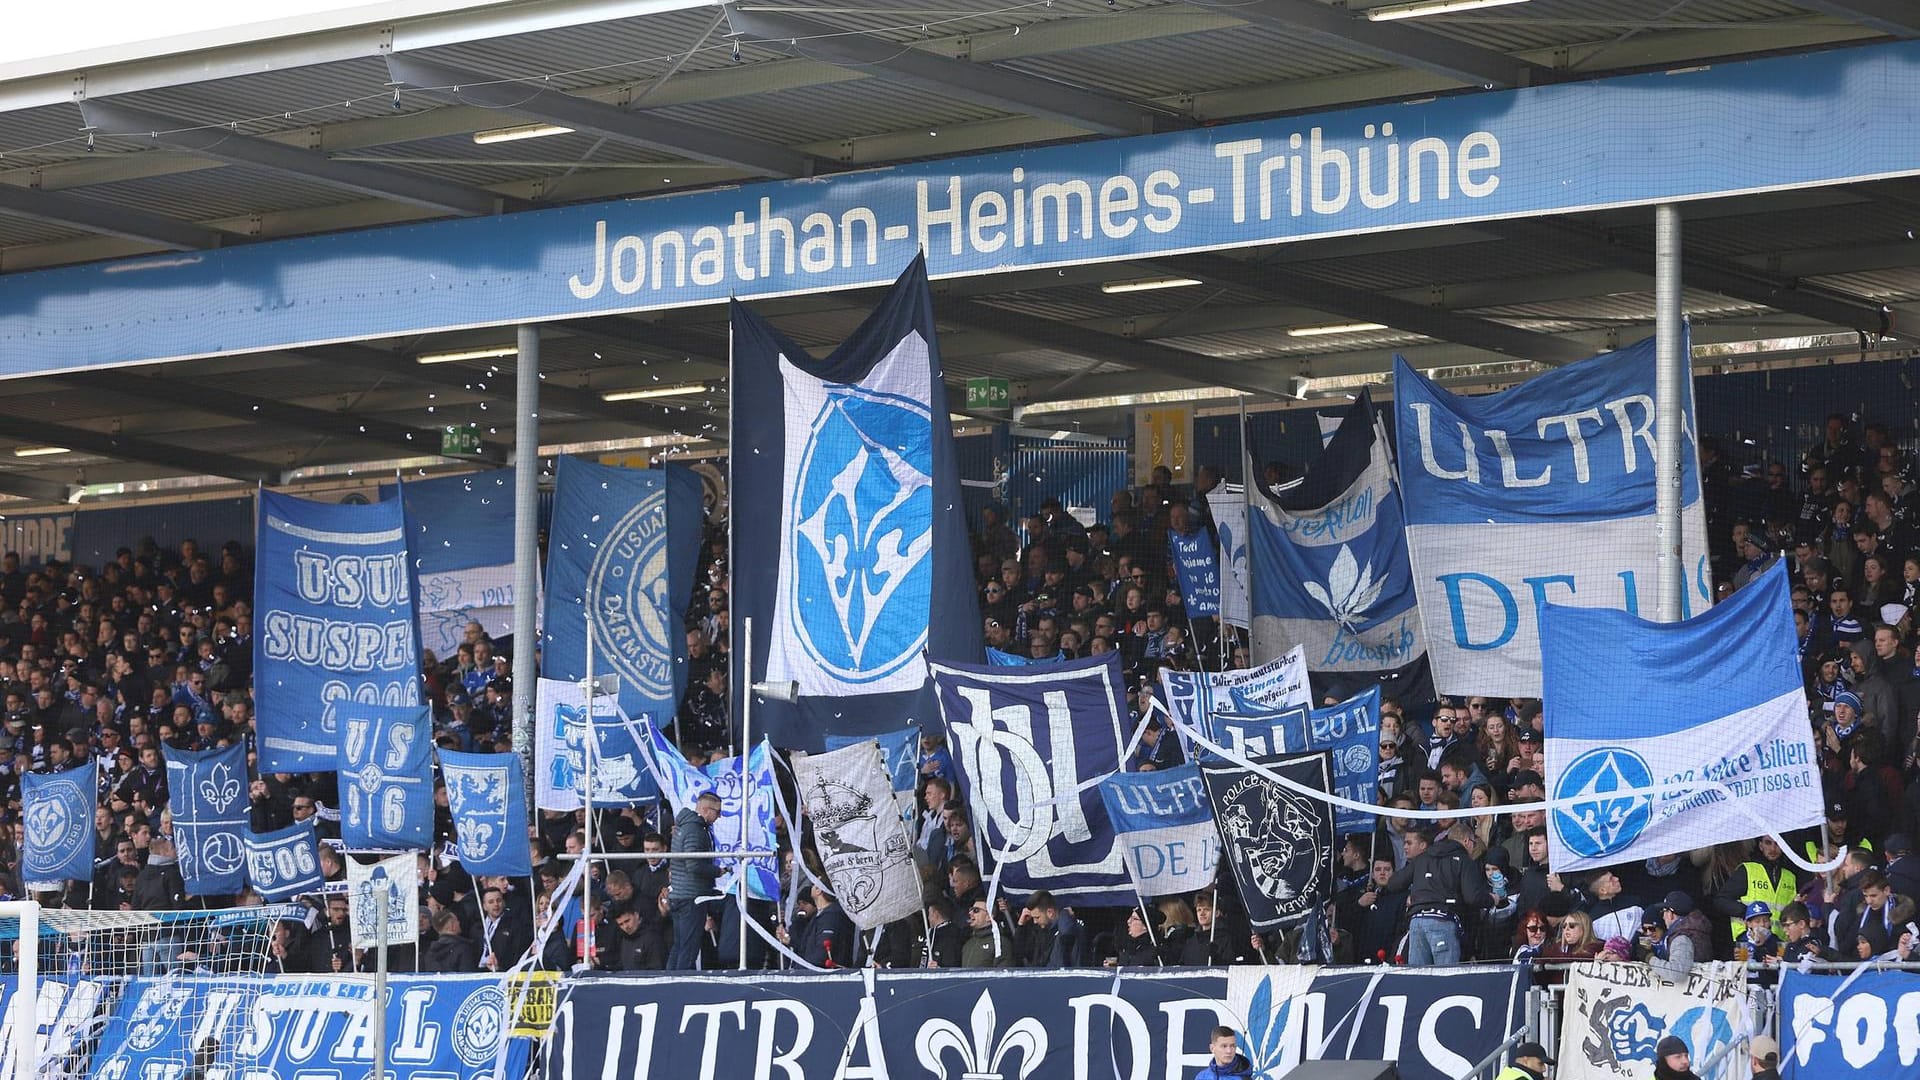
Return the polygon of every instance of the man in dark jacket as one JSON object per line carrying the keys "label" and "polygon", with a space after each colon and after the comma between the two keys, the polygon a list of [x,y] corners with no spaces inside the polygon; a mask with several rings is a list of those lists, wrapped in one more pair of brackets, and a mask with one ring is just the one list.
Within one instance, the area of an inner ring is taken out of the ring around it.
{"label": "man in dark jacket", "polygon": [[1412,966],[1444,966],[1460,963],[1463,914],[1486,908],[1491,894],[1484,872],[1459,843],[1445,836],[1435,842],[1430,826],[1417,826],[1404,834],[1408,862],[1387,881],[1387,891],[1406,891],[1408,918],[1408,963]]}
{"label": "man in dark jacket", "polygon": [[968,933],[968,929],[954,918],[952,902],[944,897],[937,897],[927,906],[926,913],[930,933],[927,942],[927,967],[952,969],[960,967],[962,948]]}
{"label": "man in dark jacket", "polygon": [[143,911],[164,911],[181,909],[184,899],[184,882],[177,864],[177,856],[171,839],[164,835],[155,835],[150,843],[148,860],[137,876],[132,898],[134,910]]}
{"label": "man in dark jacket", "polygon": [[480,946],[463,934],[458,914],[453,909],[444,909],[432,920],[437,937],[427,946],[419,969],[425,972],[471,973],[479,969]]}
{"label": "man in dark jacket", "polygon": [[804,938],[797,951],[809,963],[821,968],[849,968],[853,966],[857,933],[854,923],[831,893],[816,885],[812,889],[815,911],[808,921]]}
{"label": "man in dark jacket", "polygon": [[1656,947],[1652,965],[1670,978],[1679,979],[1689,974],[1694,964],[1713,961],[1712,930],[1706,916],[1699,912],[1690,896],[1676,890],[1663,900],[1659,910],[1665,925],[1664,937]]}
{"label": "man in dark jacket", "polygon": [[1394,874],[1394,864],[1390,853],[1373,860],[1371,877],[1336,896],[1336,919],[1341,929],[1352,937],[1353,961],[1361,963],[1389,962],[1397,952],[1400,921],[1405,910],[1407,893],[1387,888]]}
{"label": "man in dark jacket", "polygon": [[[692,970],[696,965],[699,954],[699,939],[707,918],[696,903],[696,899],[712,892],[718,876],[717,864],[713,859],[671,859],[668,892],[670,917],[673,924],[673,947],[667,964],[670,970]],[[721,799],[709,792],[697,797],[693,806],[682,809],[676,816],[672,842],[673,852],[710,852],[714,850],[712,826],[721,813]]]}

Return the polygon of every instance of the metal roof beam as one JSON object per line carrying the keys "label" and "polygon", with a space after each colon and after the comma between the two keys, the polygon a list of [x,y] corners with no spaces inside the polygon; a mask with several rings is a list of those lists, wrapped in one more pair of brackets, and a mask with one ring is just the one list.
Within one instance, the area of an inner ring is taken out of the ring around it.
{"label": "metal roof beam", "polygon": [[1343,317],[1384,324],[1393,328],[1556,367],[1594,356],[1592,350],[1553,336],[1519,329],[1492,320],[1460,314],[1403,299],[1341,285],[1268,264],[1256,264],[1219,255],[1191,255],[1159,261],[1179,273],[1260,293],[1273,299],[1301,304]]}
{"label": "metal roof beam", "polygon": [[0,214],[73,227],[97,234],[117,237],[179,251],[203,250],[220,246],[224,235],[215,230],[105,202],[8,184],[0,184]]}
{"label": "metal roof beam", "polygon": [[795,17],[728,6],[728,19],[734,34],[768,50],[786,52],[844,67],[856,68],[878,79],[899,83],[1016,113],[1054,120],[1081,129],[1112,135],[1129,135],[1192,127],[1191,121],[1173,113],[1120,100],[1093,91],[985,63],[960,60],[866,35],[850,34],[834,26]]}
{"label": "metal roof beam", "polygon": [[335,160],[324,154],[237,132],[223,126],[207,126],[114,102],[86,98],[79,103],[84,121],[99,136],[161,146],[231,164],[249,166],[291,175],[357,192],[464,216],[489,215],[503,210],[501,198],[485,191],[377,165]]}
{"label": "metal roof beam", "polygon": [[199,451],[150,439],[50,423],[24,416],[0,416],[0,436],[35,445],[54,445],[129,462],[159,466],[195,475],[211,475],[252,482],[264,482],[277,475],[277,470],[261,462],[217,453]]}
{"label": "metal roof beam", "polygon": [[1899,38],[1920,38],[1920,8],[1908,0],[1793,0],[1798,6],[1841,18]]}
{"label": "metal roof beam", "polygon": [[566,94],[548,86],[501,79],[410,56],[390,55],[386,61],[393,81],[417,88],[435,98],[460,104],[479,105],[641,147],[673,153],[708,163],[737,167],[768,178],[812,176],[819,164],[817,159],[775,143]]}
{"label": "metal roof beam", "polygon": [[1107,360],[1127,367],[1164,373],[1196,386],[1221,386],[1258,394],[1293,397],[1291,377],[1263,371],[1233,362],[1122,336],[1106,334],[966,300],[943,298],[936,300],[936,321],[1024,341],[1039,347],[1097,360]]}
{"label": "metal roof beam", "polygon": [[69,485],[28,475],[9,472],[0,472],[0,492],[22,498],[51,503],[67,503],[73,490]]}
{"label": "metal roof beam", "polygon": [[1325,47],[1439,75],[1482,87],[1511,87],[1543,84],[1557,79],[1553,69],[1499,52],[1475,46],[1414,26],[1395,21],[1376,22],[1318,0],[1253,0],[1224,9],[1235,17],[1304,38]]}

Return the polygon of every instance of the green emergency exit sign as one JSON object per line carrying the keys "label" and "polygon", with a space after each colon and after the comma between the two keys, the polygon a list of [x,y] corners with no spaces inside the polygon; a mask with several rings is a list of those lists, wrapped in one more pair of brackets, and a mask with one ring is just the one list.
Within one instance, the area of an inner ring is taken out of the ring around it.
{"label": "green emergency exit sign", "polygon": [[966,383],[966,408],[970,410],[997,410],[1010,408],[1010,384],[1008,379],[986,377],[968,379]]}
{"label": "green emergency exit sign", "polygon": [[442,456],[474,456],[480,454],[481,442],[477,429],[464,427],[449,427],[443,430],[441,452]]}

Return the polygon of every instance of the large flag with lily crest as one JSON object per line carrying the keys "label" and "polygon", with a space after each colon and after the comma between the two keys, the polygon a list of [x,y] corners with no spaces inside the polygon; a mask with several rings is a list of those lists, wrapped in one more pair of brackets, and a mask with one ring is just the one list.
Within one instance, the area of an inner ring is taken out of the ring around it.
{"label": "large flag with lily crest", "polygon": [[735,685],[797,682],[797,702],[755,699],[752,724],[779,746],[818,750],[826,735],[881,735],[937,718],[926,659],[979,661],[981,625],[972,583],[972,561],[924,263],[918,257],[854,334],[826,359],[816,359],[745,305],[732,306],[732,505],[749,511],[734,513],[734,617],[752,619],[751,647],[733,649],[736,664],[751,656],[751,672],[736,671]]}
{"label": "large flag with lily crest", "polygon": [[[1541,617],[1547,729],[1545,779],[1552,798],[1582,800],[1553,810],[1547,818],[1551,863],[1560,873],[1704,848],[1773,830],[1776,834],[1822,824],[1822,781],[1807,716],[1786,570],[1779,562],[1751,583],[1696,618],[1661,625],[1618,611],[1547,605]],[[1648,708],[1622,711],[1620,702],[1652,702]],[[1650,791],[1660,785],[1690,785],[1693,790]]]}

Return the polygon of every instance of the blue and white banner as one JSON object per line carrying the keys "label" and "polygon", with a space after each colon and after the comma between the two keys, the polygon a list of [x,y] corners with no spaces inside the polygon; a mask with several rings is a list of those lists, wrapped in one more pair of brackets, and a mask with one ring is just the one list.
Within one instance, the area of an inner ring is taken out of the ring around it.
{"label": "blue and white banner", "polygon": [[1261,713],[1311,705],[1311,690],[1303,647],[1296,647],[1288,653],[1252,669],[1236,669],[1223,672],[1185,672],[1161,668],[1160,675],[1161,703],[1178,723],[1206,732],[1212,730],[1212,716],[1221,713]]}
{"label": "blue and white banner", "polygon": [[440,750],[439,761],[455,831],[455,851],[462,868],[473,876],[526,876],[532,874],[531,849],[527,841],[528,817],[524,779],[520,756],[511,753],[479,754]]}
{"label": "blue and white banner", "polygon": [[[690,806],[699,795],[710,791],[721,799],[721,814],[712,827],[716,851],[775,850],[778,838],[775,828],[777,795],[771,755],[765,740],[755,747],[749,759],[750,777],[743,776],[739,755],[696,768],[650,723],[642,719],[633,723],[641,765],[657,784],[674,814]],[[781,895],[777,861],[772,858],[749,859],[751,898],[777,900]],[[716,886],[722,894],[733,893],[739,859],[726,858],[715,861],[722,874]],[[747,810],[743,783],[752,783],[751,810]],[[743,849],[743,818],[746,841]]]}
{"label": "blue and white banner", "polygon": [[[371,1015],[378,993],[372,976],[309,975],[136,978],[129,980],[95,1052],[92,1080],[129,1080],[182,1074],[183,1064],[196,1060],[196,1049],[210,1041],[216,1048],[206,1077],[365,1077],[374,1060]],[[499,976],[440,974],[390,976],[386,1009],[387,1067],[390,1080],[492,1080],[497,1046],[512,1021]],[[213,1008],[217,1000],[239,1007]]]}
{"label": "blue and white banner", "polygon": [[[77,1060],[83,1066],[101,1019],[99,1013],[103,1004],[112,999],[117,979],[85,977],[89,975],[117,975],[107,956],[90,941],[82,942],[76,956],[73,939],[68,937],[58,954],[47,948],[38,979],[36,1003],[35,1061],[39,1068],[29,1067],[25,1076],[60,1076],[58,1064]],[[12,1020],[18,981],[17,974],[0,975],[0,1015]],[[14,1077],[16,1047],[12,1037],[0,1041],[0,1076]]]}
{"label": "blue and white banner", "polygon": [[[1256,484],[1247,488],[1253,659],[1271,659],[1297,644],[1304,648],[1307,666],[1313,672],[1368,672],[1397,670],[1420,659],[1426,648],[1417,614],[1403,518],[1388,442],[1365,390],[1341,419],[1338,431],[1305,470],[1302,478],[1274,495]],[[1245,456],[1247,475],[1256,475],[1252,447]]]}
{"label": "blue and white banner", "polygon": [[256,578],[255,692],[258,733],[257,768],[260,773],[334,771],[341,737],[337,706],[344,701],[397,706],[419,704],[421,688],[420,656],[403,506],[398,499],[367,505],[317,503],[263,489],[259,494]]}
{"label": "blue and white banner", "polygon": [[[1377,754],[1381,693],[1376,685],[1336,705],[1320,709],[1299,708],[1251,714],[1214,714],[1210,733],[1204,726],[1200,729],[1208,738],[1242,757],[1305,751],[1323,751],[1329,754],[1334,794],[1360,803],[1376,802],[1379,763]],[[1376,822],[1373,815],[1343,807],[1335,807],[1335,828],[1341,833],[1372,831]],[[1195,754],[1205,760],[1213,756],[1198,746]]]}
{"label": "blue and white banner", "polygon": [[547,1080],[785,1077],[1003,1078],[1009,1080],[1190,1078],[1208,1063],[1211,1032],[1219,1024],[1237,1029],[1259,1080],[1277,1080],[1305,1061],[1393,1060],[1403,1080],[1455,1080],[1525,1025],[1526,968],[1360,969],[1345,972],[1296,964],[1219,970],[1027,971],[919,971],[892,969],[816,974],[761,973],[751,980],[689,973],[568,980],[562,984],[542,1065]]}
{"label": "blue and white banner", "polygon": [[[536,807],[545,810],[569,811],[581,808],[587,780],[586,739],[588,730],[585,695],[581,682],[541,678],[536,687],[535,745]],[[595,699],[592,729],[596,739],[596,752],[592,765],[593,801],[596,806],[630,806],[653,802],[661,793],[643,762],[641,748],[612,696],[600,696]]]}
{"label": "blue and white banner", "polygon": [[237,743],[229,748],[196,752],[162,746],[179,869],[187,894],[203,896],[228,896],[240,893],[245,885],[245,836],[250,814],[246,744]]}
{"label": "blue and white banner", "polygon": [[[1653,340],[1541,374],[1514,388],[1480,397],[1456,397],[1396,357],[1394,410],[1409,548],[1436,689],[1450,695],[1541,696],[1539,612],[1547,603],[1639,613],[1643,591],[1652,611],[1659,541],[1655,521],[1655,351]],[[1682,493],[1683,613],[1706,608],[1712,596],[1697,464],[1691,379],[1683,403]]]}
{"label": "blue and white banner", "polygon": [[428,849],[431,845],[435,807],[431,710],[426,706],[381,706],[347,702],[337,710],[343,733],[338,760],[341,805],[341,838],[349,850],[396,849]]}
{"label": "blue and white banner", "polygon": [[1920,975],[1910,971],[1870,970],[1853,975],[1808,973],[1790,969],[1783,972],[1779,1000],[1780,1076],[1797,1080],[1842,1076],[1868,1080],[1910,1080],[1920,1059]]}
{"label": "blue and white banner", "polygon": [[[1743,970],[1728,964],[1699,963],[1676,980],[1640,962],[1589,962],[1574,968],[1567,978],[1555,1080],[1641,1080],[1655,1074],[1657,1044],[1665,1035],[1679,1038],[1687,1046],[1694,1071],[1717,1056],[1721,1065],[1704,1080],[1747,1080],[1751,1075],[1746,1054],[1725,1050],[1748,1031],[1747,985]],[[1851,1073],[1790,1072],[1783,1068],[1782,1076],[1847,1076]],[[1784,1023],[1780,1041],[1788,1041]]]}
{"label": "blue and white banner", "polygon": [[796,792],[811,822],[824,873],[845,912],[861,930],[869,930],[922,912],[922,882],[914,857],[914,842],[907,821],[900,815],[881,747],[872,739],[819,754],[796,753],[792,760]]}
{"label": "blue and white banner", "polygon": [[1213,535],[1204,529],[1195,529],[1185,534],[1168,529],[1168,556],[1173,565],[1185,612],[1189,617],[1217,617],[1221,614],[1222,590],[1218,551]]}
{"label": "blue and white banner", "polygon": [[408,532],[417,582],[420,644],[443,661],[451,659],[464,639],[466,625],[476,621],[492,638],[513,634],[514,576],[514,469],[503,469],[407,482],[399,486],[409,524]]}
{"label": "blue and white banner", "polygon": [[1100,781],[1100,791],[1107,814],[1118,836],[1124,862],[1140,897],[1193,893],[1212,886],[1218,866],[1219,850],[1218,836],[1197,764],[1188,763],[1166,770],[1136,773],[1116,773]]}
{"label": "blue and white banner", "polygon": [[[1199,765],[1225,855],[1240,889],[1249,923],[1256,932],[1285,927],[1315,913],[1333,895],[1332,862],[1336,844],[1334,819],[1330,805],[1278,783],[1243,765],[1209,761]],[[1330,766],[1324,753],[1255,757],[1251,762],[1308,788],[1328,793],[1332,788]]]}
{"label": "blue and white banner", "polygon": [[878,742],[886,764],[895,798],[903,817],[911,818],[917,808],[917,788],[920,778],[918,770],[920,760],[919,747],[920,730],[916,727],[910,727],[894,733],[870,737],[848,736],[828,736],[824,741],[826,750],[835,750],[871,739]]}
{"label": "blue and white banner", "polygon": [[312,820],[265,833],[245,833],[247,879],[252,889],[268,902],[283,900],[320,889],[326,882],[318,860],[317,830]]}
{"label": "blue and white banner", "polygon": [[[1824,821],[1821,776],[1807,715],[1785,564],[1778,561],[1758,578],[1694,619],[1665,624],[1646,622],[1624,612],[1548,605],[1541,620],[1548,731],[1545,748],[1545,784],[1554,799],[1589,799],[1547,815],[1552,865],[1561,872],[1699,849],[1760,834],[1818,827]],[[1622,711],[1621,701],[1658,702],[1658,708]],[[1696,785],[1695,789],[1645,793],[1656,785]]]}
{"label": "blue and white banner", "polygon": [[59,891],[66,881],[90,882],[93,873],[94,847],[92,824],[98,786],[98,759],[81,767],[51,774],[26,773],[20,776],[24,830],[20,871],[22,882],[31,890]]}
{"label": "blue and white banner", "polygon": [[1218,562],[1221,568],[1221,619],[1227,624],[1245,629],[1250,628],[1251,618],[1248,582],[1249,562],[1247,527],[1247,503],[1244,488],[1240,485],[1222,482],[1204,496],[1219,540]]}
{"label": "blue and white banner", "polygon": [[734,675],[736,687],[765,681],[798,683],[800,698],[795,704],[756,698],[753,722],[778,746],[817,750],[828,734],[876,735],[932,719],[935,713],[926,659],[978,661],[982,649],[971,554],[924,262],[917,257],[869,317],[830,358],[816,359],[742,304],[732,311],[733,504],[757,510],[734,521],[734,616],[753,619],[751,651],[755,669]]}
{"label": "blue and white banner", "polygon": [[350,856],[346,860],[351,946],[357,949],[375,948],[381,943],[378,897],[386,895],[385,943],[389,946],[411,945],[416,941],[419,929],[420,879],[417,855],[406,853],[365,864]]}
{"label": "blue and white banner", "polygon": [[577,682],[587,676],[588,624],[592,623],[593,673],[619,675],[619,708],[629,717],[647,716],[663,724],[675,714],[686,686],[686,641],[683,615],[694,585],[703,521],[702,485],[698,476],[683,468],[630,470],[563,455],[557,464],[553,514],[549,532],[540,671],[546,679]]}

